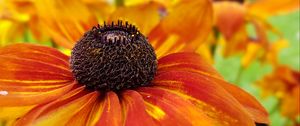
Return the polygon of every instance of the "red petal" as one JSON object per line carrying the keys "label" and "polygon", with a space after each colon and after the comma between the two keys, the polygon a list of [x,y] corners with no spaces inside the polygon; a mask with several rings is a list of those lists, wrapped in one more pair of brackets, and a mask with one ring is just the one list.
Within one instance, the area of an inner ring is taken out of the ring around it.
{"label": "red petal", "polygon": [[28,113],[17,121],[15,125],[29,125],[27,124],[34,125],[64,125],[69,122],[70,123],[75,116],[76,119],[76,114],[81,112],[81,110],[85,109],[85,108],[90,106],[96,99],[99,94],[96,92],[88,93],[90,92],[85,91],[83,86],[76,89],[75,89],[63,96],[54,101],[47,104],[43,104],[38,106],[34,108]]}
{"label": "red petal", "polygon": [[103,100],[104,101],[103,99],[98,98],[92,107],[90,108],[91,110],[86,124],[89,126],[95,126],[99,120],[102,114],[104,107],[103,103],[104,104]]}
{"label": "red petal", "polygon": [[142,126],[140,125],[147,126],[153,126],[157,125],[149,115],[147,114],[146,109],[143,98],[138,92],[131,90],[127,90],[122,93],[121,104],[122,105],[125,119],[125,126]]}
{"label": "red petal", "polygon": [[242,126],[254,125],[254,121],[250,117],[247,112],[239,102],[233,97],[224,89],[219,84],[200,74],[182,71],[169,71],[160,74],[156,76],[155,81],[154,79],[153,84],[165,89],[172,90],[182,97],[188,99],[195,104],[212,117],[221,124],[225,122],[231,125]]}
{"label": "red petal", "polygon": [[176,70],[177,71],[186,71],[201,74],[199,75],[205,76],[205,79],[212,81],[220,85],[237,100],[243,105],[250,114],[252,118],[255,122],[264,123],[269,123],[268,114],[267,112],[259,102],[252,96],[238,87],[234,85],[230,84],[223,80],[216,70],[215,70],[208,64],[198,55],[194,53],[178,53],[176,54],[172,54],[162,58],[159,60],[158,69],[159,67],[158,72],[160,73],[164,71]]}
{"label": "red petal", "polygon": [[6,95],[0,95],[0,106],[23,106],[28,105],[41,104],[55,99],[64,94],[65,94],[65,92],[71,89],[74,85],[75,84],[70,84],[63,87],[58,88],[43,92],[18,92],[8,91]]}
{"label": "red petal", "polygon": [[118,97],[114,92],[107,92],[103,102],[103,108],[101,112],[101,116],[96,125],[97,126],[121,126],[122,124],[122,113],[121,108]]}
{"label": "red petal", "polygon": [[95,101],[94,99],[83,107],[80,111],[71,118],[66,125],[70,126],[74,126],[78,125],[79,126],[83,126],[87,125],[87,123],[90,117],[91,118],[96,118],[90,115],[92,110],[92,108],[96,103],[97,105],[98,99],[100,97],[95,97]]}
{"label": "red petal", "polygon": [[15,44],[17,45],[8,46],[0,49],[0,85],[1,91],[7,92],[5,95],[0,95],[0,106],[14,106],[31,105],[35,104],[42,103],[52,100],[60,96],[72,88],[74,84],[72,74],[69,68],[68,61],[68,57],[56,50],[48,47],[46,47],[28,44]]}
{"label": "red petal", "polygon": [[187,126],[192,125],[197,126],[201,125],[208,126],[216,125],[218,123],[217,122],[208,116],[196,106],[191,103],[188,99],[181,97],[175,94],[162,89],[154,87],[155,88],[148,87],[144,87],[146,88],[139,88],[138,91],[140,92],[144,99],[147,107],[146,111],[147,111],[149,115],[151,115],[158,125],[171,126]]}
{"label": "red petal", "polygon": [[169,55],[168,55],[159,59],[158,62],[158,72],[160,72],[172,70],[177,70],[190,71],[199,72],[206,75],[211,76],[218,78],[222,78],[220,74],[214,69],[212,68],[210,64],[206,63],[203,58],[201,58],[198,54],[194,53],[174,53]]}
{"label": "red petal", "polygon": [[222,80],[216,80],[218,79],[214,80],[217,82],[226,90],[236,99],[244,106],[250,115],[253,120],[258,123],[262,123],[269,124],[270,122],[269,118],[267,117],[269,116],[267,111],[265,109],[255,98],[256,97],[251,96],[251,95],[240,88],[232,84],[230,84]]}
{"label": "red petal", "polygon": [[[50,61],[55,62],[59,65],[65,66],[69,66],[69,57],[65,55],[57,50],[53,48],[45,47],[47,46],[42,46],[31,44],[13,44],[15,45],[8,46],[0,49],[0,55],[9,54],[23,58],[22,57],[24,56],[30,58],[28,59],[32,59],[41,60],[38,58],[42,58],[43,61],[50,62]],[[47,58],[49,57],[54,57],[52,58]]]}

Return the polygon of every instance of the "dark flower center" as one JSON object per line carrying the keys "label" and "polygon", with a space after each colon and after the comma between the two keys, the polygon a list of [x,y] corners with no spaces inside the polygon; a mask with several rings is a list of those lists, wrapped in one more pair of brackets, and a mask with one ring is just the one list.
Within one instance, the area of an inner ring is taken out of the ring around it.
{"label": "dark flower center", "polygon": [[152,46],[148,42],[145,36],[140,33],[134,25],[128,24],[128,22],[122,24],[122,21],[118,21],[115,25],[113,21],[111,24],[105,24],[102,26],[93,27],[90,31],[86,32],[83,37],[79,40],[75,46],[72,51],[70,65],[75,78],[80,84],[84,84],[88,89],[103,91],[101,90],[107,91],[111,90],[115,91],[147,85],[153,80],[157,67],[157,60],[156,55]]}

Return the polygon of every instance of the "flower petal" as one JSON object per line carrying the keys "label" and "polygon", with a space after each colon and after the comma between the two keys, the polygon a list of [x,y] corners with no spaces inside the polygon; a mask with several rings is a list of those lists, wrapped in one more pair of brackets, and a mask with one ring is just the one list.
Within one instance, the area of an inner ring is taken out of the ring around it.
{"label": "flower petal", "polygon": [[145,101],[147,108],[146,110],[151,117],[155,120],[158,125],[171,126],[186,126],[190,125],[195,126],[203,125],[208,126],[216,125],[217,123],[207,115],[203,112],[199,108],[192,104],[189,100],[172,93],[162,89],[155,87],[144,87],[138,89],[139,92],[143,97]]}
{"label": "flower petal", "polygon": [[60,96],[72,88],[74,84],[74,80],[71,72],[69,69],[68,60],[69,58],[58,51],[54,49],[47,47],[40,46],[27,44],[15,44],[17,45],[8,46],[0,49],[0,85],[1,91],[6,92],[6,93],[0,95],[0,106],[16,106],[31,105],[46,102],[54,99]]}
{"label": "flower petal", "polygon": [[0,120],[13,120],[18,118],[22,116],[27,112],[31,110],[34,106],[24,106],[20,107],[1,107],[0,110]]}
{"label": "flower petal", "polygon": [[[201,43],[205,41],[210,32],[212,24],[212,4],[210,0],[200,0],[202,1],[196,0],[198,1],[180,1],[166,12],[164,11],[161,12],[162,14],[167,13],[167,16],[163,17],[162,21],[151,31],[149,35],[149,39],[152,44],[157,51],[158,58],[159,57],[165,54],[182,50],[191,51],[195,50]],[[199,40],[192,43],[188,43],[195,39]]]}
{"label": "flower petal", "polygon": [[[89,10],[80,0],[66,1],[62,2],[59,0],[44,0],[42,1],[34,1],[38,17],[41,21],[42,26],[45,31],[53,38],[55,42],[61,46],[68,48],[72,48],[75,42],[80,39],[80,38],[83,34],[83,33],[93,26],[97,24],[97,22],[96,18],[93,14],[89,12]],[[80,12],[80,14],[77,13]]]}
{"label": "flower petal", "polygon": [[[123,21],[128,21],[135,24],[139,28],[141,33],[146,35],[149,34],[150,30],[156,26],[159,22],[160,19],[159,10],[160,5],[154,2],[149,2],[151,3],[147,3],[139,5],[134,6],[117,8],[117,10],[113,13],[111,14],[111,18],[109,18],[113,21],[116,21],[120,19],[125,20]],[[149,20],[144,20],[146,19],[151,19]]]}
{"label": "flower petal", "polygon": [[230,40],[233,35],[235,34],[245,25],[246,9],[244,6],[239,3],[232,1],[223,1],[221,2],[214,2],[213,6],[214,10],[214,16],[216,25],[219,31],[225,36],[226,40]]}
{"label": "flower petal", "polygon": [[101,116],[102,117],[98,118],[98,123],[97,121],[96,126],[121,126],[122,124],[122,113],[121,108],[117,94],[113,92],[107,92],[103,102],[103,109],[101,111]]}
{"label": "flower petal", "polygon": [[239,102],[217,83],[210,79],[206,76],[196,73],[181,71],[169,71],[160,74],[156,76],[155,81],[154,79],[153,84],[165,89],[172,90],[178,95],[187,99],[188,99],[195,104],[212,117],[221,124],[226,122],[230,125],[234,125],[238,126],[243,125],[243,126],[254,125],[254,121],[250,117],[247,112]]}
{"label": "flower petal", "polygon": [[199,72],[205,75],[209,76],[213,76],[213,77],[222,79],[222,76],[214,69],[208,63],[204,62],[204,60],[202,57],[195,53],[175,53],[168,55],[159,59],[158,62],[158,73],[171,70],[177,70],[190,71]]}
{"label": "flower petal", "polygon": [[7,91],[7,94],[3,95],[0,95],[0,106],[19,106],[30,105],[39,104],[43,103],[48,102],[57,98],[62,95],[67,91],[71,89],[74,85],[75,84],[70,84],[63,87],[58,88],[54,89],[44,92],[31,92],[27,94],[26,92],[19,92]]}
{"label": "flower petal", "polygon": [[91,108],[91,109],[86,125],[91,126],[107,126],[105,125],[114,126],[119,126],[123,124],[123,120],[121,107],[117,94],[113,92],[108,92],[102,97],[97,99],[95,103]]}
{"label": "flower petal", "polygon": [[257,0],[252,3],[248,4],[250,13],[263,17],[271,16],[274,15],[287,13],[289,12],[298,10],[300,6],[299,1],[300,0]]}
{"label": "flower petal", "polygon": [[[282,99],[280,108],[282,115],[283,115],[290,118],[291,119],[297,120],[296,119],[298,115],[299,117],[300,111],[300,105],[299,101],[300,97],[300,86],[296,86],[292,89],[291,89],[290,93],[284,95]],[[300,77],[299,75],[298,78]],[[299,82],[298,83],[299,85]]]}
{"label": "flower petal", "polygon": [[203,59],[198,55],[194,53],[175,53],[162,58],[158,61],[158,73],[161,73],[171,71],[171,70],[182,71],[190,72],[200,74],[200,75],[205,78],[202,79],[209,81],[205,83],[210,83],[210,81],[216,83],[221,86],[239,102],[240,102],[250,115],[255,122],[264,123],[269,123],[268,114],[267,112],[259,102],[252,96],[246,92],[234,85],[230,84],[223,80],[216,70],[213,69],[209,64],[205,63]]}
{"label": "flower petal", "polygon": [[[8,54],[16,56],[21,58],[24,57],[34,60],[40,60],[46,62],[51,62],[63,67],[69,67],[69,57],[65,55],[57,50],[53,48],[45,47],[47,46],[42,46],[31,44],[15,44],[13,45],[7,46],[3,48],[0,49],[0,55]],[[47,58],[50,57],[52,58]]]}
{"label": "flower petal", "polygon": [[87,120],[88,122],[89,118],[96,118],[91,116],[90,115],[90,114],[92,110],[91,108],[96,104],[98,104],[95,102],[98,102],[98,99],[96,99],[100,97],[96,97],[96,98],[92,100],[92,101],[87,104],[77,113],[68,121],[66,125],[70,126],[74,126],[78,125],[79,126],[83,126],[87,125]]}
{"label": "flower petal", "polygon": [[140,125],[147,126],[153,126],[157,125],[151,117],[147,114],[146,109],[143,98],[138,92],[131,90],[127,90],[122,93],[121,102],[121,104],[123,108],[124,116],[125,117],[124,120],[125,126],[142,126]]}
{"label": "flower petal", "polygon": [[81,86],[71,91],[65,95],[52,102],[46,104],[42,104],[34,108],[24,116],[17,121],[15,125],[29,125],[27,124],[34,125],[64,125],[71,120],[72,120],[72,117],[76,116],[76,114],[86,107],[93,103],[99,95],[98,92],[92,92],[90,93],[85,90],[83,86]]}

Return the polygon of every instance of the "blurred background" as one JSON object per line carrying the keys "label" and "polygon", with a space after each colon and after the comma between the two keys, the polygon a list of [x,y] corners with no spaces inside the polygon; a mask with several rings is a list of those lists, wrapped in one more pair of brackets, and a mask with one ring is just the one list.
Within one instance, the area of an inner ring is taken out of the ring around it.
{"label": "blurred background", "polygon": [[[143,33],[151,35],[151,29],[157,28],[157,24],[163,28],[172,26],[172,25],[163,26],[167,23],[159,23],[165,18],[170,19],[174,16],[180,20],[171,20],[171,24],[179,24],[173,26],[182,31],[189,31],[189,27],[193,27],[195,20],[204,20],[208,29],[202,30],[201,35],[205,34],[205,39],[194,37],[189,41],[200,41],[196,49],[188,51],[194,51],[200,54],[218,70],[224,77],[228,81],[239,86],[257,98],[269,112],[272,126],[300,126],[300,72],[300,22],[299,0],[233,0],[229,1],[217,0],[213,0],[208,4],[204,6],[193,6],[192,3],[190,8],[183,10],[180,5],[186,6],[186,1],[182,0],[0,0],[0,47],[16,43],[31,43],[40,44],[57,48],[66,54],[70,54],[70,50],[74,44],[82,34],[93,26],[104,21],[120,19],[131,21],[139,27]],[[184,20],[180,17],[191,12],[195,12],[198,8],[206,8],[207,11],[193,15]],[[190,25],[181,27],[182,22]]]}

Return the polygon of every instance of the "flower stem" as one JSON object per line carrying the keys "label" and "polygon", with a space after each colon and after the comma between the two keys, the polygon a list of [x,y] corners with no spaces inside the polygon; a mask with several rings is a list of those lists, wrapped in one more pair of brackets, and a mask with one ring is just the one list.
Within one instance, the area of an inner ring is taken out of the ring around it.
{"label": "flower stem", "polygon": [[121,7],[119,6],[124,6],[124,0],[115,0],[115,2],[116,6]]}
{"label": "flower stem", "polygon": [[244,72],[244,67],[241,65],[240,64],[238,71],[235,81],[235,85],[236,84],[240,85],[240,81],[242,76],[243,70]]}
{"label": "flower stem", "polygon": [[6,126],[6,122],[8,122],[6,120],[2,120],[1,122],[0,120],[0,126]]}
{"label": "flower stem", "polygon": [[58,48],[59,47],[55,42],[51,41],[51,44],[53,48]]}
{"label": "flower stem", "polygon": [[271,115],[277,111],[279,107],[280,103],[280,101],[278,101],[272,108],[269,112],[270,116]]}
{"label": "flower stem", "polygon": [[25,42],[29,42],[29,37],[30,35],[29,30],[26,30],[23,36],[24,43]]}

